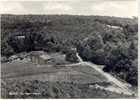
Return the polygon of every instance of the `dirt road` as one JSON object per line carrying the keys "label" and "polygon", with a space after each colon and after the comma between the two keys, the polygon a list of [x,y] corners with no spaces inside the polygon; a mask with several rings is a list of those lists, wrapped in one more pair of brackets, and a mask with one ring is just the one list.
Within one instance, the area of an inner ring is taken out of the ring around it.
{"label": "dirt road", "polygon": [[[131,85],[127,83],[122,82],[114,77],[108,73],[104,72],[99,66],[94,64],[90,62],[84,62],[80,56],[79,56],[77,52],[77,56],[80,62],[81,63],[77,63],[83,65],[89,65],[87,66],[91,67],[100,73],[104,76],[112,83],[113,83],[113,86],[111,86],[103,89],[105,89],[111,91],[118,92],[116,93],[121,93],[129,95],[131,95],[135,93],[131,90],[129,88]],[[101,88],[103,88],[102,86]]]}

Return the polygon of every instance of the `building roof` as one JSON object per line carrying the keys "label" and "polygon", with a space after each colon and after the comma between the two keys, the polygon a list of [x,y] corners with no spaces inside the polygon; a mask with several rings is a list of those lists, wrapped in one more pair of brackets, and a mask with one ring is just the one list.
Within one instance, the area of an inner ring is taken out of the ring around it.
{"label": "building roof", "polygon": [[42,51],[33,51],[29,54],[32,56],[37,56],[45,60],[51,59],[51,58],[46,52]]}
{"label": "building roof", "polygon": [[45,60],[51,59],[52,58],[48,55],[40,55],[39,57]]}
{"label": "building roof", "polygon": [[19,36],[15,36],[20,39],[22,39],[26,37],[23,35]]}
{"label": "building roof", "polygon": [[39,56],[45,54],[47,54],[43,51],[34,51],[30,52],[30,55],[35,56]]}

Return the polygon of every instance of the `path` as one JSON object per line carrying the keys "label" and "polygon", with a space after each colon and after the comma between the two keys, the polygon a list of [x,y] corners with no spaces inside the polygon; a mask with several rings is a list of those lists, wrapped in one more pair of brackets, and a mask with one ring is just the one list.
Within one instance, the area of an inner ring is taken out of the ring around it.
{"label": "path", "polygon": [[[78,54],[77,52],[77,56],[80,62],[81,63],[77,63],[83,65],[87,65],[91,67],[100,73],[107,78],[110,82],[114,84],[116,86],[107,87],[109,88],[103,88],[105,89],[119,93],[121,93],[129,95],[131,95],[135,93],[133,91],[129,89],[130,84],[129,84],[122,82],[114,77],[108,73],[104,72],[101,68],[98,67],[98,65],[96,65],[90,62],[84,62],[80,56]],[[114,87],[117,86],[117,88]]]}

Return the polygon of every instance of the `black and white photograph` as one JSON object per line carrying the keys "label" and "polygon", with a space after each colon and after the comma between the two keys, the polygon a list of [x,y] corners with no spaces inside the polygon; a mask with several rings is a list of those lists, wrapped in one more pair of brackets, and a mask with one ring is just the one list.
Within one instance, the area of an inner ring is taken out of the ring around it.
{"label": "black and white photograph", "polygon": [[1,98],[4,99],[122,99],[138,99],[138,7],[137,0],[46,0],[42,1],[38,0],[0,0],[0,18],[1,56]]}

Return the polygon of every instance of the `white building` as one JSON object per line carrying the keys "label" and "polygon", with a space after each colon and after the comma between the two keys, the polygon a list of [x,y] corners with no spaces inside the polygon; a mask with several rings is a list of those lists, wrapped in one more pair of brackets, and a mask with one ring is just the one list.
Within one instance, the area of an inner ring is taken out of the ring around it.
{"label": "white building", "polygon": [[46,52],[42,51],[32,51],[30,55],[30,59],[32,63],[43,65],[48,63],[48,61],[50,61],[52,59]]}

